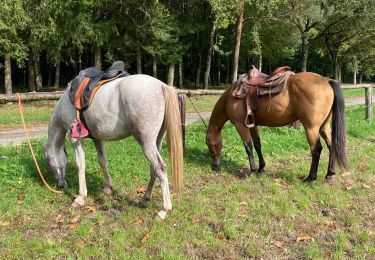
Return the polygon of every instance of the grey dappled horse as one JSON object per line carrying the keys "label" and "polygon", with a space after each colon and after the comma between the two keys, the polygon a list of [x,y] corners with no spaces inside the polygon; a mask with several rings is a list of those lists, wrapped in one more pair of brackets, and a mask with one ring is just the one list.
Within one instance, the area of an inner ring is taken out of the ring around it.
{"label": "grey dappled horse", "polygon": [[[177,96],[175,90],[157,79],[146,75],[132,75],[112,81],[102,86],[97,92],[90,106],[83,113],[86,122],[94,141],[100,164],[104,172],[105,182],[104,192],[108,194],[112,193],[112,181],[108,169],[104,141],[123,139],[133,135],[140,145],[146,158],[150,161],[150,180],[144,196],[140,202],[145,206],[150,199],[156,177],[160,179],[162,198],[162,210],[157,214],[163,219],[166,215],[167,211],[172,209],[168,181],[166,173],[166,165],[160,154],[161,145],[166,132],[173,180],[173,187],[178,196],[182,189],[183,165],[183,156],[181,132],[181,124]],[[45,147],[47,161],[54,174],[60,188],[66,188],[67,184],[65,178],[66,174],[67,156],[64,144],[66,134],[70,129],[71,124],[76,117],[76,111],[68,96],[70,85],[65,92],[58,102],[50,119],[48,130],[48,140]],[[84,142],[83,138],[73,138],[69,136],[75,155],[79,181],[79,195],[71,205],[76,207],[84,205],[87,194],[85,175],[85,165]]]}

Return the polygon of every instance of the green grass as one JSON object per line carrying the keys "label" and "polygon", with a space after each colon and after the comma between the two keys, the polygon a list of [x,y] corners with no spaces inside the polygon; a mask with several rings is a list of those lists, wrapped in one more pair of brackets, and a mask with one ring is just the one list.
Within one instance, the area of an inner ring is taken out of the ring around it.
{"label": "green grass", "polygon": [[[323,182],[327,166],[327,149],[323,150],[317,181],[309,185],[302,184],[300,179],[307,175],[310,162],[308,147],[303,131],[298,131],[288,128],[261,128],[263,149],[267,165],[265,173],[259,177],[252,176],[246,179],[237,178],[238,169],[247,168],[247,159],[240,140],[232,125],[227,124],[223,132],[224,147],[221,172],[211,172],[202,127],[199,122],[187,127],[187,137],[185,163],[185,191],[181,201],[173,201],[174,207],[165,221],[153,220],[161,205],[160,185],[156,185],[149,207],[145,209],[136,208],[129,201],[137,197],[136,188],[147,185],[149,166],[134,138],[107,143],[108,158],[116,192],[115,196],[105,196],[101,194],[103,179],[92,142],[86,141],[86,175],[89,193],[87,204],[96,208],[95,213],[86,208],[70,210],[69,206],[78,191],[76,171],[72,149],[68,146],[69,160],[68,175],[69,188],[59,198],[42,187],[26,145],[0,147],[0,259],[12,258],[99,258],[134,259],[151,257],[172,259],[179,258],[255,258],[274,259],[283,258],[304,259],[341,258],[371,259],[375,258],[374,234],[375,170],[375,122],[365,122],[363,107],[354,107],[347,113],[349,141],[348,149],[351,169],[349,176],[336,175],[334,186],[325,186]],[[45,173],[42,144],[43,139],[32,142],[40,165]],[[70,219],[79,214],[81,218],[76,227],[68,228]],[[297,236],[309,235],[312,240],[296,242]],[[143,244],[139,241],[146,232],[150,238]],[[327,227],[326,221],[334,221],[336,228]],[[46,173],[48,183],[53,183],[53,178]],[[344,187],[348,182],[354,187],[348,190]],[[163,157],[167,158],[166,147],[163,147]]]}
{"label": "green grass", "polygon": [[360,88],[356,89],[344,89],[343,92],[345,98],[363,97],[365,96],[365,89],[363,88]]}
{"label": "green grass", "polygon": [[[50,116],[57,101],[36,101],[32,102],[26,102],[22,104],[24,116],[27,123],[36,124],[40,124],[48,122]],[[18,125],[22,123],[19,112],[17,102],[9,104],[0,104],[0,129],[6,127],[10,127]]]}

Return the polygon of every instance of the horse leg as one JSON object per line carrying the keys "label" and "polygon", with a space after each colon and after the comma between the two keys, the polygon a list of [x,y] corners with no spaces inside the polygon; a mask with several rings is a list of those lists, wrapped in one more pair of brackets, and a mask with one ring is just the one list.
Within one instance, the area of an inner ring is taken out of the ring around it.
{"label": "horse leg", "polygon": [[260,173],[264,171],[265,163],[261,148],[261,142],[259,132],[259,128],[260,127],[256,126],[252,128],[250,128],[250,132],[252,140],[253,140],[255,149],[257,153],[259,161],[259,164],[258,173]]}
{"label": "horse leg", "polygon": [[321,127],[320,132],[321,135],[325,141],[326,144],[329,150],[329,160],[326,178],[325,180],[327,183],[331,183],[333,179],[333,175],[335,174],[335,161],[332,150],[332,134],[331,127],[329,123],[326,123]]}
{"label": "horse leg", "polygon": [[84,143],[83,139],[79,138],[77,139],[71,139],[71,141],[75,154],[75,158],[78,171],[79,187],[79,196],[77,196],[72,204],[72,207],[79,207],[84,205],[85,203],[84,198],[87,197],[87,190],[85,176],[85,158],[84,147]]}
{"label": "horse leg", "polygon": [[104,173],[105,185],[104,189],[103,187],[103,192],[108,195],[112,194],[112,181],[108,168],[108,163],[105,148],[104,141],[94,139],[95,149],[96,147],[98,158],[98,160]]}
{"label": "horse leg", "polygon": [[[150,178],[147,189],[144,195],[144,196],[140,202],[140,205],[144,207],[147,207],[147,203],[149,202],[151,198],[152,192],[155,182],[157,175],[155,171],[154,172],[154,168],[151,164],[150,169]],[[158,137],[156,144],[157,144],[157,148],[160,154],[160,152],[161,148],[164,137],[166,132],[165,129],[162,129],[159,134]]]}
{"label": "horse leg", "polygon": [[243,142],[245,148],[246,154],[247,152],[249,162],[249,166],[250,172],[256,172],[257,170],[256,164],[254,158],[253,151],[253,147],[252,140],[251,138],[249,129],[247,128],[241,123],[236,122],[235,125],[235,127],[241,138]]}
{"label": "horse leg", "polygon": [[315,128],[307,128],[309,129],[305,129],[307,139],[309,143],[312,157],[312,161],[309,174],[309,175],[302,181],[307,182],[313,181],[317,179],[317,173],[320,156],[322,148],[322,147],[319,136],[319,130]]}
{"label": "horse leg", "polygon": [[[161,190],[162,196],[162,209],[158,212],[158,216],[163,219],[166,217],[167,211],[172,209],[168,180],[166,172],[166,165],[159,152],[154,142],[141,142],[142,149],[145,155],[150,162],[151,163],[152,171],[155,176],[160,179]],[[152,182],[152,180],[149,181]]]}

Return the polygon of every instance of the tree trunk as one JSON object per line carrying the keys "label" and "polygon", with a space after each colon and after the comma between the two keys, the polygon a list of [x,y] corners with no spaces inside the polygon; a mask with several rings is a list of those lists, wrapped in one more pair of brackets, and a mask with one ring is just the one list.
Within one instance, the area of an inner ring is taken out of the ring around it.
{"label": "tree trunk", "polygon": [[198,63],[196,74],[195,85],[196,88],[199,88],[200,79],[201,69],[201,54],[199,54]]}
{"label": "tree trunk", "polygon": [[171,64],[173,63],[169,64],[168,69],[167,81],[167,85],[172,86],[173,86],[174,80],[174,74],[175,68],[175,64]]}
{"label": "tree trunk", "polygon": [[356,80],[357,76],[357,71],[358,70],[354,69],[353,76],[353,84],[357,84],[357,78]]}
{"label": "tree trunk", "polygon": [[157,62],[155,58],[156,57],[153,57],[152,66],[153,77],[156,78],[157,78]]}
{"label": "tree trunk", "polygon": [[58,57],[56,59],[56,63],[55,78],[54,87],[57,88],[58,88],[60,83],[59,84],[60,76],[60,70],[61,66],[60,59],[60,55],[58,55]]}
{"label": "tree trunk", "polygon": [[42,76],[40,71],[40,67],[39,54],[35,52],[33,52],[33,56],[34,70],[35,76],[36,90],[38,91],[42,90],[43,86],[42,85]]}
{"label": "tree trunk", "polygon": [[308,35],[307,32],[302,32],[301,39],[302,37],[302,44],[301,67],[301,72],[306,72],[307,70],[308,51],[309,45],[308,39]]}
{"label": "tree trunk", "polygon": [[9,53],[5,52],[7,53],[4,53],[4,76],[5,90],[5,94],[12,94],[12,86],[11,69],[11,59]]}
{"label": "tree trunk", "polygon": [[221,77],[221,57],[219,52],[218,56],[218,60],[217,71],[218,74],[217,75],[217,84],[220,85]]}
{"label": "tree trunk", "polygon": [[363,71],[360,72],[359,80],[359,84],[362,84],[363,76]]}
{"label": "tree trunk", "polygon": [[262,52],[260,52],[259,61],[258,67],[259,71],[262,71],[262,58],[263,60]]}
{"label": "tree trunk", "polygon": [[204,81],[204,89],[208,89],[209,76],[210,76],[211,63],[212,53],[214,41],[214,37],[216,30],[216,19],[213,23],[210,34],[210,38],[209,45],[206,62],[206,67]]}
{"label": "tree trunk", "polygon": [[340,68],[339,67],[339,62],[337,56],[334,57],[335,74],[335,80],[339,81],[340,83],[339,76],[339,72]]}
{"label": "tree trunk", "polygon": [[140,49],[138,49],[136,55],[137,72],[137,74],[142,74],[142,58]]}
{"label": "tree trunk", "polygon": [[29,54],[29,57],[27,61],[28,79],[28,88],[30,92],[36,91],[35,78],[34,67],[33,65],[32,54]]}
{"label": "tree trunk", "polygon": [[78,69],[77,74],[83,69],[82,64],[82,57],[81,53],[79,53],[78,58]]}
{"label": "tree trunk", "polygon": [[232,81],[233,83],[237,81],[238,67],[239,58],[240,48],[241,36],[242,32],[243,20],[244,9],[243,2],[241,4],[240,10],[240,14],[237,20],[236,38],[236,42],[235,46],[233,59],[232,74]]}
{"label": "tree trunk", "polygon": [[101,50],[101,47],[99,46],[95,46],[94,54],[94,58],[95,66],[96,68],[101,70],[102,68]]}
{"label": "tree trunk", "polygon": [[179,61],[179,88],[183,88],[183,63],[182,56]]}

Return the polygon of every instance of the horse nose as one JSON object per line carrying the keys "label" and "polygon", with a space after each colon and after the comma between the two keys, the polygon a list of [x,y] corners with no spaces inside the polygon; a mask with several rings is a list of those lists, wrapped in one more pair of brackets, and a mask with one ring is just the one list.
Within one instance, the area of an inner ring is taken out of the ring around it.
{"label": "horse nose", "polygon": [[58,183],[58,187],[61,189],[66,189],[67,187],[67,185],[66,181],[59,181]]}

